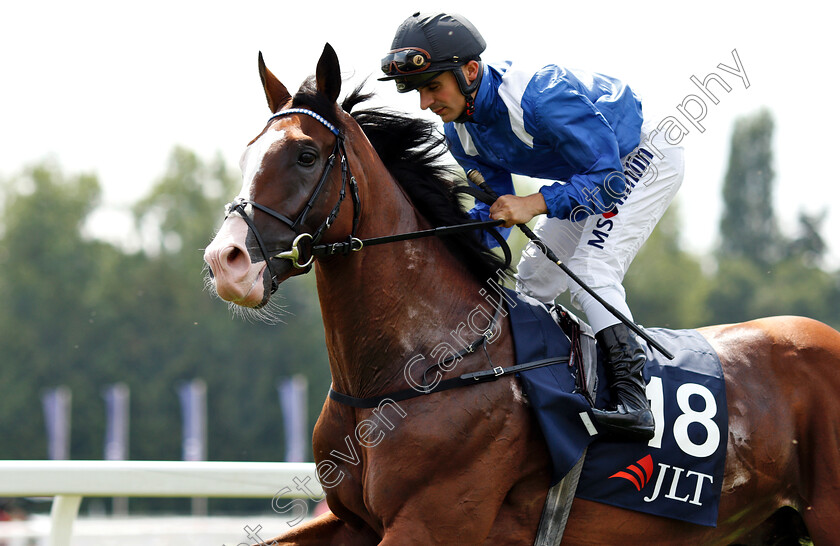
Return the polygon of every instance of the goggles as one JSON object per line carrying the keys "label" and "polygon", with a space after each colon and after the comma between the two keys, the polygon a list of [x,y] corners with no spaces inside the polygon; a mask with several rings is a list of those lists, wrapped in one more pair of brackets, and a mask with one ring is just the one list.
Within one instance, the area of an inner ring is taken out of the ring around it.
{"label": "goggles", "polygon": [[382,59],[381,66],[382,71],[387,75],[402,74],[410,74],[423,71],[429,68],[432,62],[430,54],[421,48],[410,47],[393,50],[386,56]]}

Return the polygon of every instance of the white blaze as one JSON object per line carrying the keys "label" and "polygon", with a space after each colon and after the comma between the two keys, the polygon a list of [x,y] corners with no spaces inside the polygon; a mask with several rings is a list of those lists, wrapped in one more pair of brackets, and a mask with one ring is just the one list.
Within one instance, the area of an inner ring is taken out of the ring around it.
{"label": "white blaze", "polygon": [[254,181],[261,171],[264,157],[275,143],[285,140],[286,136],[286,129],[277,131],[271,130],[267,131],[259,137],[245,149],[240,160],[240,166],[243,176],[243,185],[238,196],[249,201],[253,196],[253,185]]}

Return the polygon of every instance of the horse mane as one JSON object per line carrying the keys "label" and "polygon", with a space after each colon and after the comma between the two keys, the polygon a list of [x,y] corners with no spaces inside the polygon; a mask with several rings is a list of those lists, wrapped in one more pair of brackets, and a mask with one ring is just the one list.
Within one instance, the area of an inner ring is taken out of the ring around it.
{"label": "horse mane", "polygon": [[[352,112],[353,108],[373,97],[373,93],[363,93],[364,82],[342,100],[341,108],[350,114],[359,125],[388,170],[408,195],[414,206],[433,227],[457,225],[472,221],[454,189],[463,179],[458,176],[456,167],[446,165],[440,160],[448,151],[443,135],[437,130],[434,122],[379,108],[371,108]],[[480,236],[480,231],[476,230],[442,237],[444,243],[453,255],[481,282],[498,281],[509,268],[502,258],[488,249]],[[307,107],[323,116],[341,130],[344,126],[340,121],[336,107],[322,94],[316,91],[313,77],[309,77],[293,99],[293,107]]]}

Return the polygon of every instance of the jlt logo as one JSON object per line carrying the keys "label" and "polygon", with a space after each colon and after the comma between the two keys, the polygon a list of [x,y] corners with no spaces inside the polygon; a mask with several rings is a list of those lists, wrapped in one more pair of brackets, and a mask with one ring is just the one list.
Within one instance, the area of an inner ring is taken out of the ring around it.
{"label": "jlt logo", "polygon": [[678,491],[681,475],[685,469],[674,466],[672,467],[663,463],[659,463],[660,470],[652,496],[644,498],[645,502],[652,502],[658,497],[669,468],[673,470],[669,492],[663,497],[665,498],[681,502],[688,502],[695,505],[702,506],[700,500],[704,480],[708,479],[709,484],[713,483],[713,476],[690,470],[686,472],[685,476],[690,488],[690,479],[695,476],[694,493],[692,498],[690,494],[680,497]]}
{"label": "jlt logo", "polygon": [[[652,495],[643,498],[645,502],[654,502],[663,490],[663,485],[670,475],[670,485],[667,487],[668,491],[663,498],[681,502],[686,502],[699,506],[703,504],[700,500],[704,483],[708,480],[709,485],[713,483],[713,476],[690,470],[662,463],[658,463],[659,470]],[[652,457],[648,455],[623,470],[609,477],[626,479],[640,491],[646,486],[652,476]],[[686,493],[686,487],[680,484],[687,484],[688,493]],[[681,481],[684,472],[685,479]]]}

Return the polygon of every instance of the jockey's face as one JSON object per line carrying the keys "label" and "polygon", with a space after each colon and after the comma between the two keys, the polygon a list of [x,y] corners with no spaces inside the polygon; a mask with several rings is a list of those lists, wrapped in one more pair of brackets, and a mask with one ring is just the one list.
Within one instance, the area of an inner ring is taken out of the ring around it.
{"label": "jockey's face", "polygon": [[420,106],[422,110],[429,109],[441,118],[443,122],[450,122],[459,118],[466,108],[466,99],[460,90],[454,75],[449,71],[445,71],[429,82],[421,86],[417,89],[420,94]]}

